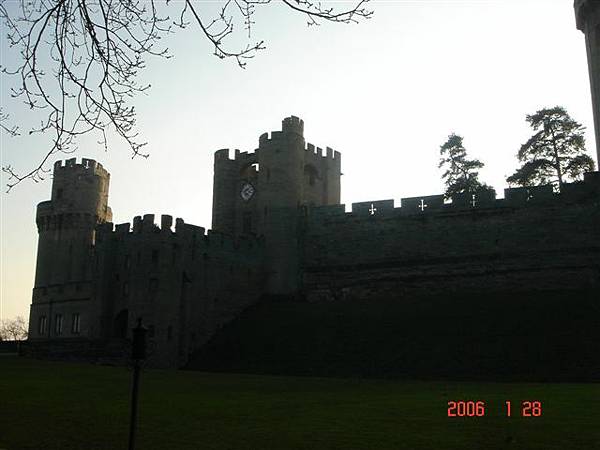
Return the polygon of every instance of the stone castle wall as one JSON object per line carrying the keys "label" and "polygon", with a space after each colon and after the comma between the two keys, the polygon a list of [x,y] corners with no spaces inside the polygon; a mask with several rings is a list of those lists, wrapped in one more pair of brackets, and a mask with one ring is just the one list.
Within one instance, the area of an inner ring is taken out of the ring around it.
{"label": "stone castle wall", "polygon": [[97,323],[102,325],[101,335],[118,338],[130,337],[130,328],[140,316],[149,330],[151,345],[151,362],[158,365],[176,367],[186,362],[188,354],[203,343],[221,326],[234,318],[246,307],[259,299],[264,287],[263,262],[263,241],[252,238],[234,238],[185,223],[179,218],[173,230],[171,216],[162,215],[160,227],[154,223],[154,214],[134,218],[132,228],[129,223],[116,225],[106,224],[99,228],[96,249],[98,271],[95,288],[98,311],[94,314],[102,319]]}
{"label": "stone castle wall", "polygon": [[[531,290],[582,289],[600,287],[600,172],[586,174],[586,181],[565,186],[562,194],[554,194],[551,187],[507,189],[503,200],[488,199],[475,206],[469,202],[444,204],[442,196],[403,199],[401,208],[394,208],[393,200],[352,204],[352,212],[345,213],[343,205],[309,209],[306,214],[302,247],[303,290],[309,300],[330,300],[352,298],[402,297],[408,295],[435,295],[445,292],[462,292],[477,293]],[[417,207],[422,201],[426,208]]]}

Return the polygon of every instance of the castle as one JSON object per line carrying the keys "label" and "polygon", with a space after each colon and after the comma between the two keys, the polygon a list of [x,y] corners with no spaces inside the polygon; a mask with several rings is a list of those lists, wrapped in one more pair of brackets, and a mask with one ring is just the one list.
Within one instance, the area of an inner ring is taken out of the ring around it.
{"label": "castle", "polygon": [[38,204],[37,223],[39,234],[37,265],[30,320],[30,343],[76,349],[128,339],[135,320],[142,316],[153,345],[151,361],[156,366],[179,367],[185,365],[191,353],[206,343],[217,330],[263,296],[291,296],[311,302],[398,297],[446,292],[516,292],[520,290],[597,289],[600,282],[600,172],[586,173],[583,181],[565,185],[560,195],[550,186],[506,189],[502,200],[489,194],[479,197],[456,196],[446,203],[442,194],[402,199],[399,208],[390,200],[354,203],[350,213],[340,203],[341,154],[335,150],[316,148],[304,141],[302,120],[294,116],[283,119],[282,130],[260,136],[258,148],[252,153],[219,149],[214,156],[213,229],[209,231],[163,214],[158,226],[152,213],[115,227],[108,202],[109,174],[97,161],[73,159],[55,164],[51,200]]}
{"label": "castle", "polygon": [[[132,223],[113,225],[108,199],[110,174],[96,161],[85,159],[55,163],[51,200],[38,204],[36,220],[39,234],[36,274],[31,306],[29,338],[30,350],[41,354],[84,355],[106,355],[124,347],[136,319],[142,317],[152,343],[150,363],[157,366],[180,367],[221,328],[263,297],[293,298],[309,302],[377,301],[391,298],[401,302],[414,296],[471,293],[511,295],[516,292],[599,291],[600,279],[600,172],[586,173],[583,181],[565,185],[559,194],[550,186],[506,189],[502,200],[488,193],[477,197],[458,195],[447,202],[441,194],[402,199],[398,208],[391,199],[352,204],[351,213],[340,202],[341,153],[305,143],[303,121],[293,116],[283,120],[281,131],[261,135],[255,152],[220,150],[214,156],[213,222],[211,231],[162,214],[158,226],[153,214],[135,217]],[[586,33],[596,122],[598,131],[599,74],[597,37],[600,12],[597,1],[575,0],[578,27]]]}

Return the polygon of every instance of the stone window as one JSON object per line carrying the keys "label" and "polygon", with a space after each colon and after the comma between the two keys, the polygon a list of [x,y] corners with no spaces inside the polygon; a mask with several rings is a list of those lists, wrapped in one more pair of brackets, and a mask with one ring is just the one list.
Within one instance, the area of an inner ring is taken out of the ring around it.
{"label": "stone window", "polygon": [[72,334],[80,334],[80,314],[75,312],[72,316],[72,325],[71,330]]}
{"label": "stone window", "polygon": [[43,315],[39,318],[38,327],[38,334],[41,335],[46,335],[47,319],[45,315]]}
{"label": "stone window", "polygon": [[62,314],[56,314],[55,318],[55,322],[54,327],[55,325],[54,331],[56,336],[62,335],[63,329],[63,318]]}

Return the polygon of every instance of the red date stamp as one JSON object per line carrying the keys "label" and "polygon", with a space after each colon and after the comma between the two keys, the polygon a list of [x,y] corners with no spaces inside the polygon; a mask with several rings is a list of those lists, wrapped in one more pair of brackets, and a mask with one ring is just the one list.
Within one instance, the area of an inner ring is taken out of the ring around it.
{"label": "red date stamp", "polygon": [[[480,400],[475,402],[471,400],[467,401],[459,400],[461,401],[448,401],[448,406],[447,413],[448,417],[482,417],[486,415],[487,411],[485,402]],[[505,402],[502,414],[509,418],[516,413],[523,417],[540,417],[542,414],[542,403],[539,401],[521,401],[519,405],[516,407],[516,411],[513,411],[513,405],[511,401],[505,401]]]}

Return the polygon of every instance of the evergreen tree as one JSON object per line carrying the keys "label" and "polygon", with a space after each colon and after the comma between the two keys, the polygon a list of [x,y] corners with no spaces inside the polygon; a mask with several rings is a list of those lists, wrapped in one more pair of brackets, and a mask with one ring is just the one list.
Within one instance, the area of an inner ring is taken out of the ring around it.
{"label": "evergreen tree", "polygon": [[446,167],[443,177],[446,187],[445,197],[449,198],[453,195],[462,193],[466,193],[474,195],[483,191],[490,191],[495,192],[492,187],[479,181],[479,170],[485,165],[477,159],[467,159],[467,152],[463,145],[463,137],[453,133],[449,136],[447,141],[440,148],[440,159],[439,168]]}
{"label": "evergreen tree", "polygon": [[521,147],[517,155],[522,165],[515,173],[506,179],[511,184],[525,186],[540,185],[552,183],[558,185],[559,190],[565,182],[580,179],[584,172],[593,171],[595,166],[593,159],[585,153],[584,128],[581,124],[572,119],[564,108],[558,107],[543,109],[532,115],[528,115],[526,119],[536,133]]}

